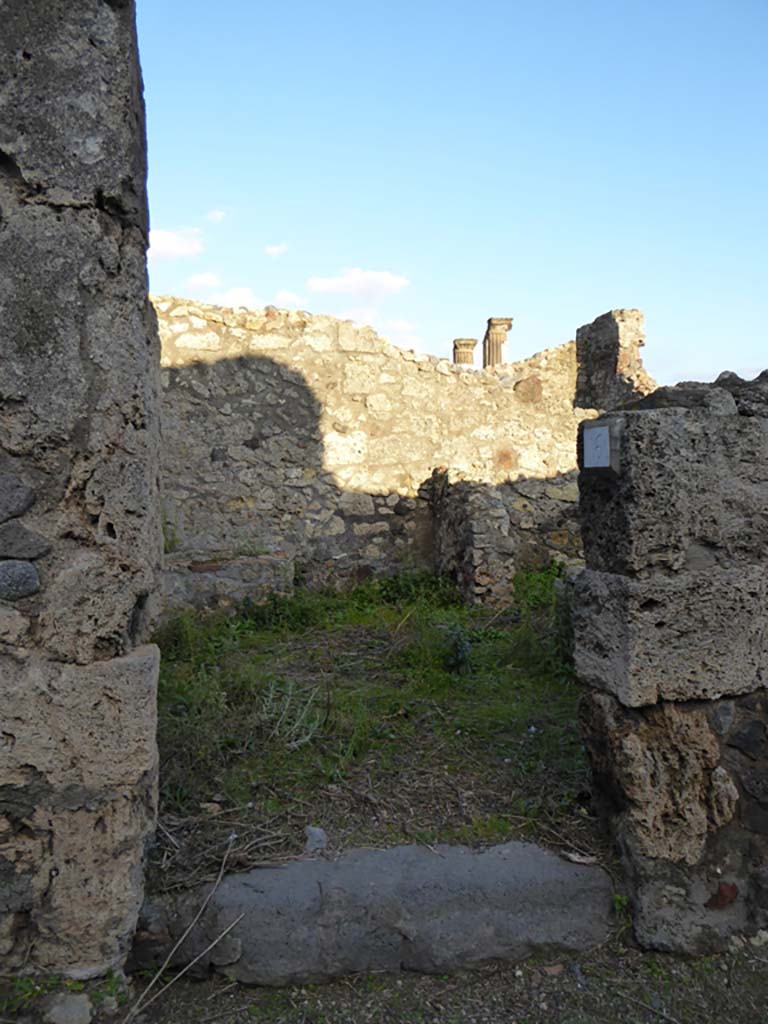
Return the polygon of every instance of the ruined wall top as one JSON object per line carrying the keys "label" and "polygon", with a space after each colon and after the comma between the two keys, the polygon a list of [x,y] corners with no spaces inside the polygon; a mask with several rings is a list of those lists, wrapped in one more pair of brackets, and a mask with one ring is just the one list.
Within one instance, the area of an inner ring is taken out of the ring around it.
{"label": "ruined wall top", "polygon": [[[597,411],[574,408],[577,373],[575,344],[571,342],[478,374],[468,366],[394,347],[366,326],[298,311],[226,309],[163,296],[155,300],[161,336],[164,389],[164,468],[166,525],[175,558],[225,551],[287,551],[303,562],[320,559],[343,567],[359,556],[373,566],[393,566],[395,557],[428,549],[430,522],[426,497],[435,467],[449,467],[455,475],[487,485],[515,481],[553,481],[574,470],[577,422]],[[522,497],[515,513],[525,517],[528,505]],[[471,348],[473,339],[459,339],[458,349]]]}
{"label": "ruined wall top", "polygon": [[645,343],[643,313],[637,309],[617,309],[609,312],[577,330],[576,345],[579,368],[576,397],[576,404],[586,408],[615,409],[624,402],[653,390],[655,383],[642,366],[641,349]]}

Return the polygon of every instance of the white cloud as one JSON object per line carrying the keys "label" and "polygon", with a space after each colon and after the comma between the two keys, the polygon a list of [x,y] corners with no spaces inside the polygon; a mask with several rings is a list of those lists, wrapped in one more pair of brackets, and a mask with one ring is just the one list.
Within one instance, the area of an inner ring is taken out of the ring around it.
{"label": "white cloud", "polygon": [[255,309],[263,308],[264,304],[263,300],[255,295],[252,289],[246,286],[241,286],[237,287],[232,287],[225,291],[213,294],[208,301],[225,307],[234,308],[240,306]]}
{"label": "white cloud", "polygon": [[186,280],[186,288],[192,291],[208,290],[220,287],[222,283],[220,278],[217,274],[209,272],[204,272],[192,276]]}
{"label": "white cloud", "polygon": [[199,228],[182,228],[174,231],[156,229],[150,230],[150,241],[149,258],[156,261],[161,260],[173,260],[197,255],[205,251]]}
{"label": "white cloud", "polygon": [[385,295],[398,292],[410,283],[406,277],[387,271],[367,271],[360,268],[345,268],[340,275],[333,277],[312,276],[308,279],[307,286],[310,291],[320,293],[336,293],[349,294],[368,301],[373,301]]}
{"label": "white cloud", "polygon": [[288,251],[288,246],[285,242],[277,244],[269,245],[265,246],[265,253],[274,258],[282,255]]}
{"label": "white cloud", "polygon": [[382,328],[396,333],[411,334],[417,329],[410,322],[405,320],[394,319],[392,320],[384,321],[382,324]]}
{"label": "white cloud", "polygon": [[426,350],[426,341],[416,333],[418,328],[408,321],[400,319],[379,320],[376,327],[385,338],[401,347],[421,352]]}
{"label": "white cloud", "polygon": [[285,308],[296,307],[294,308],[303,307],[305,300],[299,295],[287,290],[281,289],[276,294],[275,299],[275,303],[278,307]]}
{"label": "white cloud", "polygon": [[219,209],[211,209],[205,216],[207,220],[213,223],[220,223],[226,216],[226,212]]}

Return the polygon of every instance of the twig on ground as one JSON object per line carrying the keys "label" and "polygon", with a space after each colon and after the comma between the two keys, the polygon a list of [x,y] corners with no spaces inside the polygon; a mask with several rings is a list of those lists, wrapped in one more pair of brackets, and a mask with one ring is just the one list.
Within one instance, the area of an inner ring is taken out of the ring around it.
{"label": "twig on ground", "polygon": [[[199,954],[176,975],[161,988],[155,994],[151,999],[141,1005],[140,1009],[143,1011],[147,1009],[174,984],[182,977],[200,960],[209,952],[231,931],[236,927],[245,916],[245,912],[243,912],[229,925]],[[126,1018],[126,1024],[130,1018],[130,1016]]]}
{"label": "twig on ground", "polygon": [[402,619],[398,624],[393,632],[393,636],[397,636],[400,630],[406,623],[413,613],[416,607],[417,606],[413,605],[408,610],[405,615]]}
{"label": "twig on ground", "polygon": [[[222,880],[230,851],[235,840],[233,835],[229,841],[228,847],[224,854],[215,884],[206,896],[192,921],[167,955],[163,963],[145,989],[140,995],[125,1017],[124,1024],[128,1024],[147,1004],[143,1002],[158,980],[163,974],[177,951],[195,926],[206,909]],[[154,1001],[154,997],[150,1002]]]}
{"label": "twig on ground", "polygon": [[662,1010],[656,1008],[651,1005],[646,1003],[631,996],[619,989],[614,989],[620,996],[630,1002],[658,1016],[671,1024],[681,1024],[677,1019],[667,1014]]}
{"label": "twig on ground", "polygon": [[232,981],[226,985],[222,988],[217,990],[212,993],[207,997],[207,1001],[211,1001],[219,997],[233,988],[237,987],[239,983],[236,981]]}
{"label": "twig on ground", "polygon": [[177,851],[180,847],[180,844],[170,831],[163,825],[162,821],[158,820],[158,827],[172,844],[176,847]]}

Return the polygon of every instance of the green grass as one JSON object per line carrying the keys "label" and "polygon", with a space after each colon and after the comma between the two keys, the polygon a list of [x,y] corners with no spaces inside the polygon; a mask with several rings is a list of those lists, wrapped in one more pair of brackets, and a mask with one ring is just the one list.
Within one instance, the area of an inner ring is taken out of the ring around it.
{"label": "green grass", "polygon": [[[584,755],[575,723],[578,695],[564,651],[563,628],[555,596],[556,569],[518,575],[514,606],[501,614],[463,605],[453,584],[443,578],[416,572],[369,580],[348,593],[299,591],[291,600],[273,595],[264,605],[246,604],[236,616],[183,614],[157,636],[163,652],[159,700],[162,802],[165,811],[176,815],[197,814],[200,804],[249,805],[257,815],[334,822],[342,829],[357,812],[359,838],[402,839],[402,818],[408,817],[410,836],[466,842],[496,842],[531,824],[540,814],[568,806],[585,773]],[[362,794],[368,811],[339,811],[339,786]],[[471,795],[457,798],[462,820],[453,820],[451,790]]]}

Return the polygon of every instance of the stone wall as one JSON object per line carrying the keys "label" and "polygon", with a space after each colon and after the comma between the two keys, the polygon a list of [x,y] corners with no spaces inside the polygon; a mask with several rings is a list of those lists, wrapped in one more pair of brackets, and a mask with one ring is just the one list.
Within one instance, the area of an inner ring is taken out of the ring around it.
{"label": "stone wall", "polygon": [[609,410],[635,398],[638,393],[645,394],[654,389],[654,383],[643,367],[640,351],[644,344],[644,320],[640,309],[614,310],[599,317],[590,324],[580,327],[576,334],[578,373],[576,392],[576,404],[583,407]]}
{"label": "stone wall", "polygon": [[157,649],[143,644],[161,551],[157,492],[158,396],[156,327],[146,295],[145,253],[147,236],[143,111],[132,1],[68,0],[21,4],[0,1],[3,31],[0,142],[0,317],[4,346],[0,393],[0,958],[4,971],[54,971],[85,976],[121,965],[141,903],[143,846],[154,820],[157,761],[155,743]]}
{"label": "stone wall", "polygon": [[447,470],[436,470],[433,476],[432,502],[434,511],[436,564],[456,579],[465,599],[490,604],[509,602],[515,573],[521,568],[537,569],[553,560],[569,565],[580,565],[582,560],[576,472],[558,474],[550,478],[521,477],[492,485],[467,480]]}
{"label": "stone wall", "polygon": [[582,429],[580,479],[584,546],[588,568],[576,581],[574,599],[576,669],[587,688],[584,718],[593,764],[634,887],[636,935],[645,946],[698,953],[726,947],[732,936],[768,932],[768,666],[766,564],[768,556],[768,374],[749,384],[729,374],[712,386],[690,385],[661,389],[631,410],[587,423]]}
{"label": "stone wall", "polygon": [[[156,298],[162,343],[164,443],[163,447],[164,519],[169,568],[168,601],[173,607],[191,598],[226,601],[226,578],[237,577],[236,592],[270,578],[283,585],[293,571],[312,582],[411,565],[437,567],[463,579],[468,597],[483,598],[491,593],[479,577],[498,573],[494,596],[500,595],[513,567],[507,555],[545,549],[569,559],[579,554],[575,525],[576,490],[567,474],[574,474],[577,422],[597,411],[576,408],[577,360],[574,342],[484,372],[395,348],[366,327],[304,312],[229,310],[167,298]],[[642,343],[633,310],[606,315],[635,331],[628,351]],[[459,523],[469,504],[492,529]],[[450,470],[435,491],[432,475],[437,466]],[[478,557],[479,576],[460,567]],[[458,534],[467,540],[460,552],[449,533]]]}

